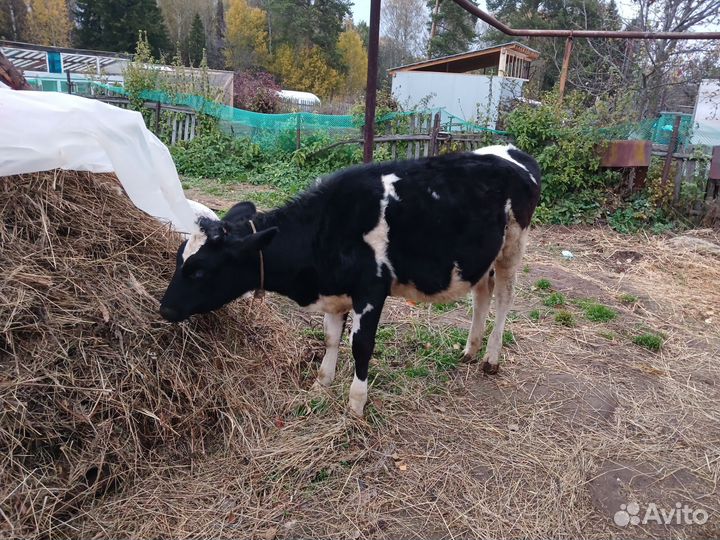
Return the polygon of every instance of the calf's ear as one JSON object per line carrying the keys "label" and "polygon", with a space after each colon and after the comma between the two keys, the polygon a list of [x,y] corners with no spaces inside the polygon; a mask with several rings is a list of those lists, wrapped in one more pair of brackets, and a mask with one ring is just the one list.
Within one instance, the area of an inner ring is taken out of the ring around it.
{"label": "calf's ear", "polygon": [[250,219],[257,214],[256,206],[250,201],[236,203],[227,213],[223,218],[224,221],[235,222],[235,223]]}
{"label": "calf's ear", "polygon": [[279,229],[275,226],[270,228],[256,233],[244,238],[242,242],[242,248],[245,249],[258,251],[261,250],[268,245],[277,233]]}

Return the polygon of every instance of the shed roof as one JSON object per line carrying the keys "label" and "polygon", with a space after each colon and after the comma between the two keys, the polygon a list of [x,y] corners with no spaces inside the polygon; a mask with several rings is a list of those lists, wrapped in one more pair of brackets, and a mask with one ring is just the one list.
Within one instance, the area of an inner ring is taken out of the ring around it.
{"label": "shed roof", "polygon": [[400,71],[422,71],[463,73],[499,65],[500,53],[504,50],[530,61],[534,60],[541,56],[539,52],[520,43],[514,41],[508,43],[468,52],[418,62],[396,67],[389,69],[390,73]]}

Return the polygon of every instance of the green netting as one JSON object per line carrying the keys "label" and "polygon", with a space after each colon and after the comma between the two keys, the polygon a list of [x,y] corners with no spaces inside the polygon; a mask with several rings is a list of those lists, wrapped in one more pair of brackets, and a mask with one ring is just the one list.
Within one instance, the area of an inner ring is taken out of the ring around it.
{"label": "green netting", "polygon": [[[276,144],[281,136],[291,137],[300,132],[303,138],[312,133],[320,134],[334,139],[343,138],[351,139],[360,137],[364,120],[361,116],[345,115],[331,115],[303,112],[279,114],[267,114],[248,111],[221,104],[196,95],[180,94],[172,94],[162,91],[145,91],[140,96],[147,101],[158,102],[169,105],[188,107],[200,113],[217,118],[222,129],[228,133],[241,137],[248,137],[261,144]],[[419,125],[431,125],[435,113],[440,113],[441,121],[441,130],[457,132],[488,132],[505,136],[506,132],[488,128],[471,123],[450,114],[441,108],[418,111],[392,112],[379,117],[375,120],[383,132],[382,126],[393,123],[400,127],[393,132],[400,133],[411,128],[409,121],[412,116],[415,127]],[[126,96],[127,92],[121,87],[93,83],[96,87],[109,93]]]}
{"label": "green netting", "polygon": [[691,115],[683,113],[663,112],[655,119],[650,119],[638,122],[630,122],[600,129],[601,135],[605,138],[611,140],[649,140],[657,144],[670,144],[676,116],[680,116],[681,120],[678,137],[678,144],[683,145],[690,144],[711,146],[717,143],[718,138],[705,131],[699,130]]}

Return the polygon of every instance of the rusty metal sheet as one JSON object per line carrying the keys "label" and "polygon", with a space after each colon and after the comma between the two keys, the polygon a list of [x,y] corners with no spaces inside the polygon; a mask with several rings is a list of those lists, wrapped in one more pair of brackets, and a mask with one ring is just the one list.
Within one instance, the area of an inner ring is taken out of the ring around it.
{"label": "rusty metal sheet", "polygon": [[650,165],[651,152],[651,142],[644,140],[613,140],[604,144],[598,149],[601,162],[601,167],[612,168],[647,167]]}
{"label": "rusty metal sheet", "polygon": [[713,149],[711,162],[710,167],[709,179],[714,180],[720,180],[720,146],[714,146]]}

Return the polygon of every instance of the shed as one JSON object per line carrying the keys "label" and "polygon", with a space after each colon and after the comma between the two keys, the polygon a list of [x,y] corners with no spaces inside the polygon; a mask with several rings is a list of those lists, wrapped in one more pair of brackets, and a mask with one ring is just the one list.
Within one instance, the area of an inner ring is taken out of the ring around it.
{"label": "shed", "polygon": [[521,97],[524,84],[529,79],[531,63],[539,57],[539,52],[518,42],[512,42],[477,50],[408,64],[390,69],[393,96],[406,108],[412,109],[422,106],[443,108],[449,113],[468,121],[495,127],[500,104],[509,99]]}

